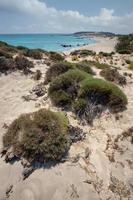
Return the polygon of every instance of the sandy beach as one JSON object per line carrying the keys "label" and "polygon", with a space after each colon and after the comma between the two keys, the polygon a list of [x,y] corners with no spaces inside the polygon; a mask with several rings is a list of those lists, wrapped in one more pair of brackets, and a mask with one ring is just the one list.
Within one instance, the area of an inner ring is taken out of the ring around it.
{"label": "sandy beach", "polygon": [[[133,120],[133,95],[132,91],[133,85],[133,79],[127,76],[127,85],[120,88],[124,91],[128,98],[127,110],[126,110],[120,114],[122,115],[118,121],[115,119],[115,115],[111,114],[108,110],[103,113],[100,119],[96,119],[93,126],[85,125],[81,125],[72,112],[67,112],[68,119],[73,126],[77,126],[87,133],[87,137],[84,141],[78,142],[72,145],[66,162],[51,167],[47,165],[34,171],[26,180],[22,180],[22,174],[23,168],[21,164],[21,160],[12,164],[6,163],[5,164],[4,157],[0,158],[0,200],[70,200],[132,200],[133,196],[133,149],[129,138],[122,141],[118,140],[117,144],[119,148],[116,148],[115,139],[124,131],[131,128]],[[45,58],[44,57],[41,61],[33,60],[35,67],[33,70],[40,69],[42,73],[42,79],[36,82],[29,76],[22,75],[20,72],[13,72],[7,75],[1,75],[0,80],[0,149],[2,149],[2,137],[6,130],[4,124],[8,125],[21,114],[35,111],[41,108],[48,108],[54,111],[59,111],[60,109],[53,106],[48,98],[41,97],[27,102],[21,96],[27,95],[32,88],[44,80],[48,66],[44,64]],[[103,38],[97,37],[96,39],[97,43],[81,47],[76,49],[86,49],[95,51],[96,53],[103,52],[110,52],[115,51],[114,49],[117,39],[115,38]],[[127,69],[127,65],[121,66],[125,59],[125,57],[117,54],[115,54],[112,61],[119,70],[120,74],[132,72]],[[71,57],[69,54],[72,50],[66,53],[66,60],[71,61]],[[87,148],[89,149],[90,153],[89,157],[86,159],[85,153]],[[99,62],[109,63],[111,61],[101,58]],[[100,77],[98,69],[94,68],[96,73],[96,77]],[[11,189],[9,196],[7,195],[7,191]],[[89,57],[88,56],[87,60],[94,59]]]}
{"label": "sandy beach", "polygon": [[109,38],[111,37],[106,37],[94,36],[93,38],[95,42],[95,43],[79,47],[75,48],[70,49],[72,50],[66,51],[65,52],[65,53],[69,53],[68,54],[73,51],[76,50],[81,49],[81,50],[85,49],[89,50],[94,51],[97,53],[101,52],[105,52],[109,53],[114,51],[115,46],[117,42],[117,37]]}

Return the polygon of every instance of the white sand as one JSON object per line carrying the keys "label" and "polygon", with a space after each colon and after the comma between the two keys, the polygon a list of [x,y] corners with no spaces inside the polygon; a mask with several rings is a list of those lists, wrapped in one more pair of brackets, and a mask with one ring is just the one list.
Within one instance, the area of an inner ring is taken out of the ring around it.
{"label": "white sand", "polygon": [[[67,114],[72,125],[77,125],[87,132],[87,137],[85,141],[74,144],[70,149],[68,161],[60,164],[51,168],[38,169],[27,179],[24,182],[21,175],[22,171],[22,167],[20,162],[15,162],[13,165],[4,163],[4,158],[0,158],[0,200],[6,199],[5,194],[10,185],[13,185],[12,193],[8,199],[13,200],[90,200],[120,200],[131,200],[133,193],[133,148],[129,138],[117,144],[121,147],[121,151],[114,149],[114,139],[120,134],[132,126],[133,118],[133,95],[132,90],[133,86],[132,79],[128,78],[128,85],[121,89],[127,94],[128,102],[127,110],[122,113],[122,117],[120,120],[116,121],[113,115],[105,112],[99,120],[95,120],[94,127],[79,125],[78,121],[73,118],[73,114],[69,112]],[[41,99],[36,101],[25,102],[21,97],[26,94],[36,83],[30,77],[26,77],[18,73],[13,73],[7,76],[3,75],[0,78],[0,147],[2,147],[2,136],[6,130],[3,127],[4,122],[8,124],[18,117],[21,113],[32,112],[38,109],[34,104],[41,103]],[[91,46],[92,50],[103,51],[103,49],[112,51],[110,44],[112,45],[112,40],[107,40]],[[84,157],[87,146],[91,150],[90,159],[86,160]],[[49,100],[40,105],[43,107],[50,107],[51,109],[58,110],[50,105]],[[42,69],[44,77],[47,67],[42,65],[36,64],[36,68]],[[114,193],[108,188],[111,183],[111,176],[115,187],[115,192]],[[81,159],[76,163],[72,163],[73,157],[79,154]],[[122,66],[120,72],[130,72],[127,68],[127,66]],[[108,157],[114,155],[114,162],[111,162]],[[108,148],[106,148],[108,143]]]}
{"label": "white sand", "polygon": [[110,38],[108,37],[94,37],[95,42],[96,41],[95,43],[83,46],[71,49],[71,50],[64,52],[68,54],[70,52],[78,49],[82,49],[80,50],[85,49],[95,51],[97,53],[101,52],[99,51],[103,52],[107,52],[109,53],[115,50],[114,49],[114,48],[117,42],[117,37]]}

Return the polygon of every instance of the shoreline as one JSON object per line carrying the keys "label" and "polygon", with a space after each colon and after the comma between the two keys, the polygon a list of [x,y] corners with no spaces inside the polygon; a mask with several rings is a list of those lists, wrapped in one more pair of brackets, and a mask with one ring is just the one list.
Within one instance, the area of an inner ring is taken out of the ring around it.
{"label": "shoreline", "polygon": [[67,55],[71,53],[72,51],[79,50],[88,50],[95,51],[97,53],[101,52],[99,51],[110,53],[113,51],[115,51],[115,46],[117,42],[117,37],[112,37],[114,38],[107,37],[93,36],[92,38],[97,42],[86,45],[75,48],[70,49],[70,50],[63,51],[63,53],[67,54]]}

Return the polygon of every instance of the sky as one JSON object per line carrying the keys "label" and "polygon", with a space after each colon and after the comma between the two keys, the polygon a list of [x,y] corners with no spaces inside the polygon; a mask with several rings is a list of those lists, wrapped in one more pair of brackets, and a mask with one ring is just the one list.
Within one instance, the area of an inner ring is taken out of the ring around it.
{"label": "sky", "polygon": [[0,0],[0,34],[21,33],[71,33],[81,31],[103,31],[126,34],[133,33],[133,0]]}

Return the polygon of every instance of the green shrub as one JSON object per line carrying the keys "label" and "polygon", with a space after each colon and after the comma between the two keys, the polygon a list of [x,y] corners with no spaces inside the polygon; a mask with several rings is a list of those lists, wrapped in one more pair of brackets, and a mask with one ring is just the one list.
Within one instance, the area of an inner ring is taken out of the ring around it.
{"label": "green shrub", "polygon": [[78,56],[74,55],[76,56],[72,56],[72,61],[78,61],[79,60]]}
{"label": "green shrub", "polygon": [[72,52],[71,51],[70,55],[75,56],[85,57],[88,56],[93,56],[97,54],[93,51],[89,50],[76,50]]}
{"label": "green shrub", "polygon": [[15,67],[15,63],[14,60],[10,58],[0,57],[0,71],[1,73],[5,73],[6,74],[8,72],[14,71],[16,66]]}
{"label": "green shrub", "polygon": [[15,58],[16,68],[19,70],[21,70],[25,73],[23,74],[27,74],[31,72],[31,70],[30,69],[34,67],[33,63],[26,58],[22,56],[18,56]]}
{"label": "green shrub", "polygon": [[12,55],[11,54],[6,52],[7,51],[1,50],[0,51],[0,57],[11,58],[12,58]]}
{"label": "green shrub", "polygon": [[51,66],[49,66],[51,67],[47,70],[46,75],[45,83],[47,83],[51,81],[55,78],[61,74],[65,73],[66,72],[71,69],[73,69],[73,65],[71,63],[67,62],[58,62],[60,63],[56,63]]}
{"label": "green shrub", "polygon": [[48,110],[43,109],[36,112],[28,114],[22,115],[17,119],[13,121],[13,123],[9,126],[8,130],[5,135],[4,134],[3,141],[4,147],[9,149],[12,148],[13,150],[14,155],[25,158],[30,162],[37,161],[42,162],[52,160],[59,160],[66,154],[69,149],[70,143],[69,145],[68,134],[68,121],[64,114],[60,113],[56,113]]}
{"label": "green shrub", "polygon": [[126,85],[126,78],[124,76],[120,75],[120,73],[116,70],[118,69],[114,69],[108,68],[110,69],[105,69],[100,72],[101,77],[102,76],[107,80],[113,82],[117,84],[119,84],[123,86],[124,85]]}
{"label": "green shrub", "polygon": [[133,62],[131,62],[128,67],[129,70],[133,70]]}
{"label": "green shrub", "polygon": [[112,67],[109,65],[104,63],[100,63],[95,61],[85,61],[85,63],[91,67],[95,67],[99,69],[106,69]]}
{"label": "green shrub", "polygon": [[49,89],[49,94],[51,98],[52,101],[55,105],[62,106],[70,105],[75,98],[76,98],[79,87],[79,83],[85,78],[89,76],[88,74],[80,70],[76,69],[74,70],[70,70],[67,72],[61,75],[51,82]]}
{"label": "green shrub", "polygon": [[90,124],[92,124],[94,119],[100,117],[102,113],[105,109],[109,108],[111,112],[117,112],[121,111],[126,108],[125,107],[127,103],[127,98],[119,88],[111,83],[105,81],[101,79],[92,78],[88,78],[81,81],[80,86],[80,88],[78,92],[78,95],[75,101],[73,101],[72,108],[73,110],[76,114],[81,120],[85,120]]}
{"label": "green shrub", "polygon": [[129,54],[133,52],[133,35],[131,34],[129,35],[127,35],[119,36],[117,45],[116,46],[116,51],[121,54]]}
{"label": "green shrub", "polygon": [[13,46],[8,44],[5,42],[0,41],[0,49],[6,52],[7,53],[14,53],[12,54],[17,53],[17,51],[16,47]]}
{"label": "green shrub", "polygon": [[28,50],[28,48],[23,46],[17,46],[16,48],[19,50]]}
{"label": "green shrub", "polygon": [[92,79],[86,79],[81,82],[80,90],[79,93],[79,97],[84,99],[88,99],[97,104],[101,104],[108,107],[112,110],[116,112],[117,112],[124,109],[127,103],[127,99],[126,95],[122,92],[122,90],[115,85],[109,82],[105,81],[101,79],[94,78]]}
{"label": "green shrub", "polygon": [[60,63],[56,63],[50,66],[51,67],[47,70],[46,75],[45,82],[46,84],[51,81],[58,76],[68,71],[69,70],[74,69],[78,69],[83,71],[92,75],[95,75],[94,71],[91,68],[87,62],[72,63],[66,62],[58,62]]}
{"label": "green shrub", "polygon": [[75,64],[76,68],[77,68],[86,72],[87,73],[92,74],[90,75],[95,75],[95,73],[90,66],[88,62],[83,61]]}
{"label": "green shrub", "polygon": [[129,60],[125,60],[126,64],[130,64],[132,62]]}
{"label": "green shrub", "polygon": [[114,53],[114,52],[109,53],[105,52],[99,52],[99,55],[101,55],[105,57],[110,57],[115,54]]}
{"label": "green shrub", "polygon": [[99,117],[103,111],[109,107],[110,111],[117,112],[121,111],[125,109],[127,103],[127,99],[125,95],[120,88],[110,82],[105,81],[101,79],[93,78],[92,76],[85,72],[81,70],[79,70],[75,68],[75,69],[71,70],[61,75],[55,79],[50,83],[49,92],[50,97],[52,101],[56,106],[60,106],[66,108],[68,108],[76,113],[79,118],[84,119],[89,123],[92,123],[94,118]]}
{"label": "green shrub", "polygon": [[112,67],[109,65],[104,63],[94,62],[94,66],[99,69],[106,69]]}
{"label": "green shrub", "polygon": [[53,62],[59,62],[64,61],[64,57],[60,54],[56,52],[49,52],[49,59]]}
{"label": "green shrub", "polygon": [[37,49],[27,49],[27,48],[23,50],[23,55],[27,57],[30,57],[36,59],[42,59],[43,57],[43,55],[41,51]]}

